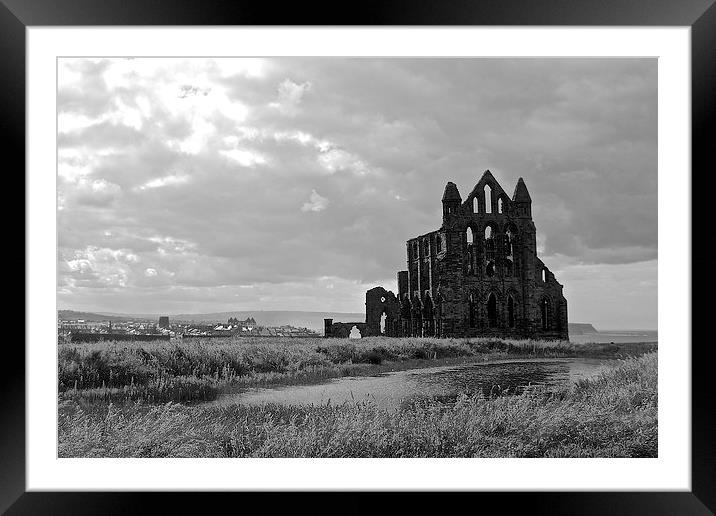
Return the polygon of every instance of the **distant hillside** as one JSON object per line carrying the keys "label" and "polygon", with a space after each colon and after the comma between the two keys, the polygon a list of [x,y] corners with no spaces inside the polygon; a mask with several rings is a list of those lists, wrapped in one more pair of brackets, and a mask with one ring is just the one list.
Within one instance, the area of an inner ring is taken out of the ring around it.
{"label": "distant hillside", "polygon": [[[232,317],[242,320],[253,317],[259,326],[275,326],[290,325],[296,327],[303,327],[322,332],[324,327],[324,318],[331,318],[335,321],[348,322],[365,322],[365,313],[317,312],[291,311],[232,311],[226,312],[195,314],[167,314],[171,322],[194,322],[198,323],[219,322],[225,322]],[[80,312],[68,310],[58,310],[58,317],[67,320],[83,319],[87,321],[114,321],[145,320],[158,321],[159,314],[129,314]]]}
{"label": "distant hillside", "polygon": [[[231,317],[243,320],[253,317],[258,325],[272,327],[286,325],[308,328],[322,333],[324,326],[324,318],[331,318],[337,322],[365,322],[365,314],[361,313],[286,311],[232,311],[226,312],[195,314],[168,314],[171,322],[185,322],[206,323],[220,322],[225,323]],[[158,321],[159,314],[136,314],[96,313],[67,310],[58,310],[58,318],[65,320],[83,319],[87,321],[109,321],[120,322],[134,320]],[[590,323],[569,323],[569,334],[574,335],[595,334],[600,332]]]}
{"label": "distant hillside", "polygon": [[58,310],[58,319],[63,320],[76,320],[80,319],[89,322],[100,322],[104,321],[123,322],[133,320],[138,320],[153,319],[153,317],[147,317],[119,314],[111,314],[113,315],[106,314],[66,310]]}
{"label": "distant hillside", "polygon": [[585,334],[600,333],[593,326],[592,324],[588,323],[568,323],[568,330],[571,335],[580,335]]}
{"label": "distant hillside", "polygon": [[335,321],[350,322],[365,322],[365,314],[361,313],[317,312],[289,311],[239,311],[237,312],[225,312],[201,314],[184,314],[170,315],[170,321],[205,322],[226,322],[231,316],[244,321],[247,317],[253,317],[259,326],[273,326],[290,325],[296,327],[304,327],[322,332],[324,327],[324,318],[331,318]]}

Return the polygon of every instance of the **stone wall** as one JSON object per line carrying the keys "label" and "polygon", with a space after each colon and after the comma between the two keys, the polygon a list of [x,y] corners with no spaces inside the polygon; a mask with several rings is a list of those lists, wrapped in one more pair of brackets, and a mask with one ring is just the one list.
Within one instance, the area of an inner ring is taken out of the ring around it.
{"label": "stone wall", "polygon": [[366,292],[366,332],[363,336],[397,336],[398,332],[397,325],[400,315],[400,306],[394,293],[381,287],[376,287]]}
{"label": "stone wall", "polygon": [[536,229],[531,216],[531,200],[524,181],[520,178],[511,199],[490,173],[486,171],[463,202],[455,183],[447,183],[443,197],[443,222],[440,229],[406,241],[408,271],[398,272],[398,317],[395,334],[400,335],[449,337],[478,336],[495,336],[519,338],[568,339],[567,304],[560,285],[553,274],[537,256],[536,243]]}
{"label": "stone wall", "polygon": [[356,327],[360,333],[362,337],[367,335],[366,323],[362,322],[333,322],[332,319],[325,319],[324,330],[324,338],[349,338],[353,327]]}

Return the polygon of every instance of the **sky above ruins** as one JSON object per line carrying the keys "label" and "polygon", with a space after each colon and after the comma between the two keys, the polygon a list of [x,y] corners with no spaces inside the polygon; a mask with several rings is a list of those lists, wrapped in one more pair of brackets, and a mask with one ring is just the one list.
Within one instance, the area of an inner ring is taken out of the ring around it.
{"label": "sky above ruins", "polygon": [[365,290],[377,285],[396,290],[396,271],[405,269],[405,240],[441,226],[441,196],[446,182],[455,181],[464,199],[487,168],[511,195],[518,178],[523,176],[532,197],[540,257],[563,284],[571,322],[590,322],[599,328],[648,329],[657,327],[657,63],[655,59],[342,59],[330,58],[242,59],[136,59],[60,59],[58,74],[58,308],[94,311],[166,314],[245,310],[363,311]]}

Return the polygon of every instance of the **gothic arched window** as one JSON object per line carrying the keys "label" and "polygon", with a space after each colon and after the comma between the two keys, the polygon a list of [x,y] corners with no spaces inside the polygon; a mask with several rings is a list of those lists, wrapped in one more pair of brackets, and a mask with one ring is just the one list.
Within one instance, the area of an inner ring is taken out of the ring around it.
{"label": "gothic arched window", "polygon": [[488,323],[491,328],[497,327],[497,301],[494,293],[490,293],[488,298],[487,305]]}
{"label": "gothic arched window", "polygon": [[508,228],[505,233],[504,243],[505,251],[505,256],[510,257],[513,255],[513,235],[512,230]]}
{"label": "gothic arched window", "polygon": [[507,303],[508,313],[508,327],[513,328],[515,325],[515,303],[512,295],[509,295]]}
{"label": "gothic arched window", "polygon": [[541,320],[542,330],[547,330],[549,327],[549,308],[550,310],[549,301],[547,298],[543,298],[540,304],[541,316]]}
{"label": "gothic arched window", "polygon": [[492,227],[488,225],[485,229],[484,235],[485,239],[484,245],[485,249],[485,258],[487,262],[494,261],[495,259],[495,235],[494,231]]}
{"label": "gothic arched window", "polygon": [[476,325],[476,319],[475,315],[476,309],[476,305],[473,294],[470,294],[468,307],[469,311],[469,327],[474,328]]}
{"label": "gothic arched window", "polygon": [[495,273],[495,265],[493,261],[488,261],[487,265],[486,266],[486,276],[491,277],[493,277]]}

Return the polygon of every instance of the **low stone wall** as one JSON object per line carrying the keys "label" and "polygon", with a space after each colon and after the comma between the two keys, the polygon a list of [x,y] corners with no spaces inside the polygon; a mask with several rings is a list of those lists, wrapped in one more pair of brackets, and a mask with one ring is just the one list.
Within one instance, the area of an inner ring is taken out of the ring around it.
{"label": "low stone wall", "polygon": [[349,338],[353,327],[356,327],[360,331],[361,337],[367,336],[367,328],[365,322],[349,322],[345,323],[341,322],[332,322],[332,320],[326,320],[324,331],[324,338]]}

